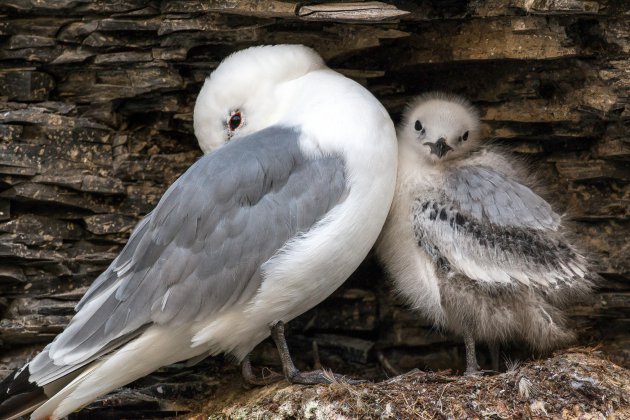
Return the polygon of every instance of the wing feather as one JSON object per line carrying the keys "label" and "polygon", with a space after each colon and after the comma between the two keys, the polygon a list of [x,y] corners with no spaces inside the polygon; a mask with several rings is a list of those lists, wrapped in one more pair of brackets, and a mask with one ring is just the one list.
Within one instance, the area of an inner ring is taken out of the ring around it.
{"label": "wing feather", "polygon": [[586,271],[586,259],[568,243],[560,231],[560,217],[553,211],[548,203],[527,187],[501,173],[490,168],[478,166],[462,166],[447,175],[444,187],[439,193],[429,198],[419,198],[414,201],[412,211],[415,236],[420,246],[424,247],[440,267],[460,273],[483,284],[508,284],[518,282],[548,290],[564,285],[570,285],[584,279]]}
{"label": "wing feather", "polygon": [[46,357],[55,363],[42,363],[48,371],[36,374],[41,378],[58,378],[54,369],[68,371],[67,365],[81,365],[103,354],[104,349],[111,350],[112,343],[123,344],[122,338],[135,336],[135,332],[152,323],[178,325],[206,317],[233,303],[247,301],[262,283],[260,266],[270,258],[291,238],[308,230],[343,199],[346,188],[345,168],[340,156],[308,158],[302,154],[299,145],[299,132],[291,128],[272,127],[230,143],[199,160],[169,188],[153,211],[137,225],[126,246],[105,272],[100,275],[77,306],[77,313],[65,331],[56,338],[49,348]]}
{"label": "wing feather", "polygon": [[547,202],[526,186],[493,169],[480,166],[460,166],[446,177],[445,191],[450,199],[458,203],[462,212],[470,214],[479,220],[483,220],[478,211],[481,205],[487,221],[504,226],[515,226],[543,230],[557,230],[560,225],[560,216],[555,213]]}

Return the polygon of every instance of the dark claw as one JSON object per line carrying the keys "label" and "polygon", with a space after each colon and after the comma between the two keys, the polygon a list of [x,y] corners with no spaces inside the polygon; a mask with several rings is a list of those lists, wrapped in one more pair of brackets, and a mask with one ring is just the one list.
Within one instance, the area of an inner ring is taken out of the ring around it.
{"label": "dark claw", "polygon": [[471,377],[482,377],[482,376],[490,374],[491,375],[495,373],[497,373],[491,370],[484,370],[478,369],[476,370],[470,370],[472,371],[467,370],[464,372],[464,376]]}
{"label": "dark claw", "polygon": [[364,382],[346,378],[344,376],[321,370],[316,370],[308,372],[300,372],[295,366],[292,360],[284,335],[284,322],[279,321],[271,327],[271,335],[277,347],[283,367],[283,371],[287,380],[293,384],[303,384],[307,385],[320,384],[330,384],[334,382],[338,382],[350,384],[356,384]]}
{"label": "dark claw", "polygon": [[483,376],[483,372],[479,370],[469,370],[467,369],[464,374],[465,376],[470,377],[478,377]]}

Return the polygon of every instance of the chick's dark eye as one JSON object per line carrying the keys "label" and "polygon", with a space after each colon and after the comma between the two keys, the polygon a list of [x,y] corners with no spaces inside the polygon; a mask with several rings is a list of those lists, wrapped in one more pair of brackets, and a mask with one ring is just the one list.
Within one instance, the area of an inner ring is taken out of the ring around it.
{"label": "chick's dark eye", "polygon": [[414,127],[416,131],[421,131],[423,128],[422,123],[418,120],[416,120]]}
{"label": "chick's dark eye", "polygon": [[241,113],[239,112],[235,112],[230,118],[228,124],[230,130],[233,131],[235,130],[241,125],[242,121]]}
{"label": "chick's dark eye", "polygon": [[469,132],[467,130],[462,136],[462,140],[465,141],[467,140],[469,136]]}

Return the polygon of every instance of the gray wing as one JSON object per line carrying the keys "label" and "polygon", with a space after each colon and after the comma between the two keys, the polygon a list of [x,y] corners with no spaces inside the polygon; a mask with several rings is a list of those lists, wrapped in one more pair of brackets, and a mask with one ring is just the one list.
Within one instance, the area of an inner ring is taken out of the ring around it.
{"label": "gray wing", "polygon": [[154,210],[139,223],[123,250],[110,266],[94,283],[77,306],[78,312],[64,332],[57,337],[47,351],[56,364],[82,364],[134,336],[151,323],[175,325],[201,319],[230,305],[249,300],[261,284],[260,266],[276,253],[287,241],[301,232],[307,231],[345,196],[346,186],[343,160],[338,155],[307,160],[298,147],[299,132],[293,129],[272,127],[230,143],[199,160],[169,188]]}
{"label": "gray wing", "polygon": [[417,241],[443,270],[457,272],[483,284],[520,282],[545,289],[549,289],[584,278],[587,262],[566,240],[559,230],[560,218],[551,208],[549,204],[527,187],[490,168],[482,167],[464,166],[448,174],[443,189],[433,198],[419,198],[414,201],[412,210],[414,232]]}
{"label": "gray wing", "polygon": [[557,230],[560,225],[560,216],[556,214],[548,203],[529,188],[497,171],[489,168],[478,166],[462,166],[453,171],[447,179],[445,190],[450,198],[460,206],[462,212],[468,214],[478,220],[502,226],[509,226],[542,230]]}

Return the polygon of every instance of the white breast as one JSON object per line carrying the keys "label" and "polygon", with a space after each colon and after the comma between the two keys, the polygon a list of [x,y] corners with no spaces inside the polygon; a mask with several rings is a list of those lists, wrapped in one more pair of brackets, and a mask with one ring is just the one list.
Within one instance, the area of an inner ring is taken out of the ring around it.
{"label": "white breast", "polygon": [[360,85],[331,71],[327,70],[312,73],[296,82],[302,85],[290,91],[301,93],[290,98],[294,105],[287,107],[292,112],[284,120],[289,125],[297,125],[302,131],[301,147],[305,154],[315,156],[333,154],[343,156],[349,190],[347,197],[309,232],[289,242],[271,259],[263,265],[264,281],[256,295],[248,304],[218,315],[215,319],[204,325],[194,339],[196,345],[209,345],[213,352],[228,351],[241,358],[269,334],[269,326],[279,320],[289,321],[322,301],[341,285],[363,260],[378,237],[389,210],[395,187],[397,160],[397,145],[393,124],[381,104]]}

